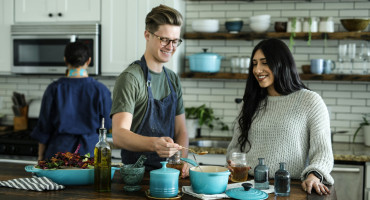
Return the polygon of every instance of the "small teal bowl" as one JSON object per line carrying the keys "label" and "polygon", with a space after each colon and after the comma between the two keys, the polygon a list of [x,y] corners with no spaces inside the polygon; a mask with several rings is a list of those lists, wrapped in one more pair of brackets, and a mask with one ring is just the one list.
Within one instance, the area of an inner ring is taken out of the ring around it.
{"label": "small teal bowl", "polygon": [[[29,165],[25,167],[25,171],[34,173],[39,177],[45,177],[49,178],[53,181],[58,184],[65,185],[87,185],[94,184],[94,169],[42,169],[36,168],[32,165]],[[113,179],[114,174],[115,170],[116,170],[120,169],[117,167],[111,167],[111,178]]]}
{"label": "small teal bowl", "polygon": [[243,21],[241,20],[237,21],[226,21],[225,23],[225,27],[228,31],[230,33],[236,33],[240,32],[243,26]]}

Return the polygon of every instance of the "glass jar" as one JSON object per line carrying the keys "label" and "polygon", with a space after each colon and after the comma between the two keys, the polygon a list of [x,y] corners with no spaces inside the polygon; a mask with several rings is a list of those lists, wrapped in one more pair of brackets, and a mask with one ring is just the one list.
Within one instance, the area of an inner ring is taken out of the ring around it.
{"label": "glass jar", "polygon": [[320,17],[319,28],[319,32],[334,32],[334,23],[332,17]]}
{"label": "glass jar", "polygon": [[181,176],[182,169],[184,164],[181,160],[182,153],[181,151],[177,151],[174,155],[168,158],[167,161],[166,167],[171,168],[173,168],[179,170],[180,172],[179,176]]}
{"label": "glass jar", "polygon": [[269,189],[269,169],[264,163],[264,158],[258,158],[259,160],[259,164],[255,167],[254,172],[254,183],[255,181],[254,187],[255,189],[264,190]]}
{"label": "glass jar", "polygon": [[243,182],[247,180],[248,178],[248,174],[249,168],[247,164],[246,157],[246,153],[234,152],[233,152],[231,156],[230,163],[230,167],[232,168],[231,177],[231,181],[236,182]]}
{"label": "glass jar", "polygon": [[277,196],[289,196],[290,194],[290,174],[285,168],[285,164],[287,163],[281,162],[280,165],[280,169],[276,171],[275,176],[274,184],[275,194]]}
{"label": "glass jar", "polygon": [[287,31],[288,32],[301,32],[302,28],[301,30],[302,27],[301,23],[301,19],[296,17],[290,17],[292,18],[288,18]]}
{"label": "glass jar", "polygon": [[305,19],[304,17],[303,26],[303,32],[318,32],[318,25],[317,18],[315,17],[306,17]]}

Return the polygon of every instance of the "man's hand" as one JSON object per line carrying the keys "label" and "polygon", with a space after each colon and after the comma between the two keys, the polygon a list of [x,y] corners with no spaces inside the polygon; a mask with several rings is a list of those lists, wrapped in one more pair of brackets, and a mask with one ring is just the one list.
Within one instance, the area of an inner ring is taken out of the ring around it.
{"label": "man's hand", "polygon": [[181,150],[181,146],[175,143],[174,142],[170,137],[158,137],[154,142],[154,147],[155,151],[159,156],[160,157],[165,158],[170,157],[175,154],[178,150]]}

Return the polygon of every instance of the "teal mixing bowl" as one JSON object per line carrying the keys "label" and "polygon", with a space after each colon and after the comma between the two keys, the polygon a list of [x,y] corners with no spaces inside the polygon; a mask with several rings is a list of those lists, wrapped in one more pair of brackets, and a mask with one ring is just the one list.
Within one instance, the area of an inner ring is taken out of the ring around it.
{"label": "teal mixing bowl", "polygon": [[[49,178],[53,181],[58,184],[65,185],[87,185],[94,184],[94,169],[42,169],[36,168],[32,165],[29,165],[25,167],[25,171],[34,173],[39,177],[45,177]],[[120,169],[117,167],[111,167],[111,178],[113,178],[115,170],[116,170]]]}

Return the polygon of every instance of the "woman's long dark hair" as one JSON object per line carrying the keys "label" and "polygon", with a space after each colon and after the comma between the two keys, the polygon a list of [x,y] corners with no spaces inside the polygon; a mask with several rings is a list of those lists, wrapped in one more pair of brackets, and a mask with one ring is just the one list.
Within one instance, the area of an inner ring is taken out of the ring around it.
{"label": "woman's long dark hair", "polygon": [[[240,151],[242,152],[251,150],[251,144],[248,138],[249,131],[254,118],[258,115],[259,111],[265,108],[267,101],[262,105],[263,100],[267,98],[267,88],[261,88],[253,73],[253,58],[257,50],[261,50],[265,56],[267,64],[271,70],[274,76],[274,89],[281,95],[287,95],[304,88],[304,89],[308,89],[300,79],[294,59],[287,45],[279,39],[267,39],[258,43],[253,50],[249,70],[249,75],[247,79],[243,100],[243,106],[238,118],[239,118],[238,122],[241,133],[238,139],[238,143],[240,144]],[[246,151],[246,143],[248,143],[249,148]]]}

